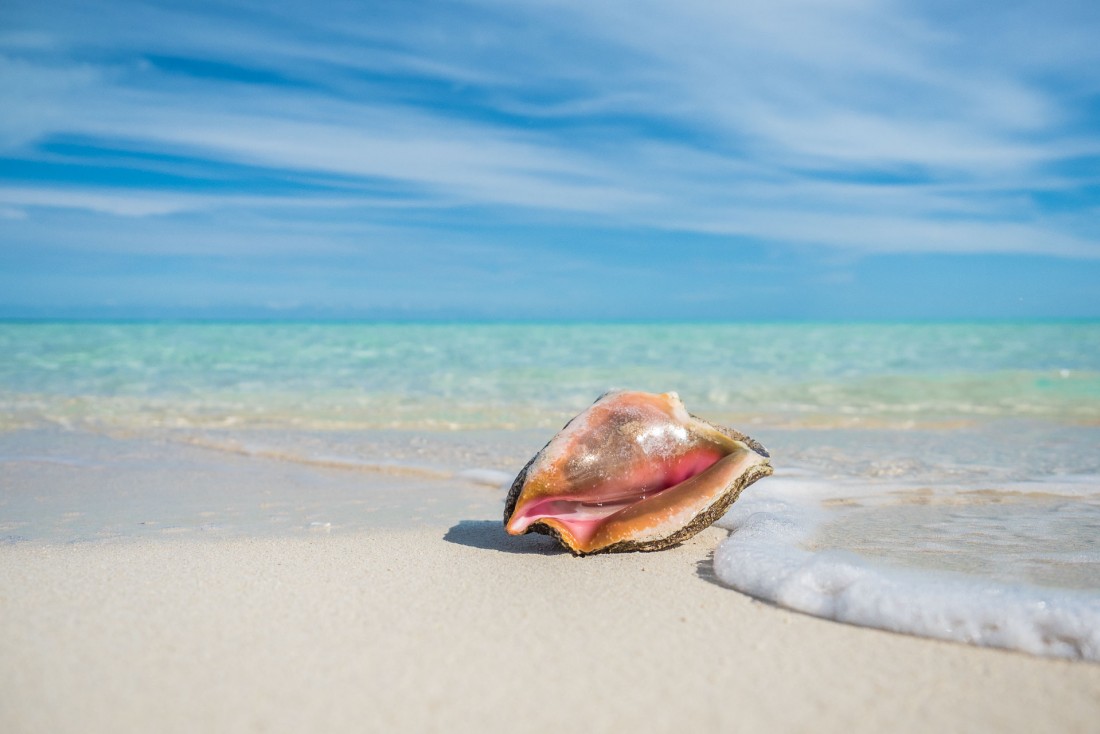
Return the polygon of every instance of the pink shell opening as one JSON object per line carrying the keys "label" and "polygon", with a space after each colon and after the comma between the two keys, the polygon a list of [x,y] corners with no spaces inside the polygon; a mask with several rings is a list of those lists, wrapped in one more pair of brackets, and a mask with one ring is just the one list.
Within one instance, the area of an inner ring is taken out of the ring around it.
{"label": "pink shell opening", "polygon": [[530,502],[510,519],[507,528],[512,535],[522,533],[532,524],[542,519],[556,519],[582,545],[587,544],[603,524],[625,509],[678,485],[708,470],[727,455],[711,446],[703,446],[665,462],[650,462],[639,465],[629,473],[611,478],[581,495],[550,497]]}

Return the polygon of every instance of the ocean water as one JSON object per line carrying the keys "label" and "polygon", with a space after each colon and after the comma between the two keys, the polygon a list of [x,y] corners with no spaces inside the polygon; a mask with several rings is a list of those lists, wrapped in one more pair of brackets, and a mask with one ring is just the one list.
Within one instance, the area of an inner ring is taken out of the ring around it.
{"label": "ocean water", "polygon": [[[336,467],[411,473],[423,481],[477,485],[493,493],[570,417],[611,387],[679,392],[691,412],[741,429],[769,447],[778,473],[750,488],[722,522],[732,533],[713,558],[716,576],[735,589],[811,614],[904,632],[1100,662],[1100,322],[993,324],[223,324],[0,323],[0,464],[34,477],[34,463],[89,462],[78,436],[121,442],[149,440],[309,467]],[[21,488],[11,481],[0,485],[1,513]],[[96,443],[94,462],[104,463],[104,444]]]}

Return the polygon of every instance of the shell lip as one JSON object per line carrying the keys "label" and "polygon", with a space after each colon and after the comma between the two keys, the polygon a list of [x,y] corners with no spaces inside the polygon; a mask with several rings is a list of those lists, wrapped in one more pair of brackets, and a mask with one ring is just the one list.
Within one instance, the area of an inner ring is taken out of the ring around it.
{"label": "shell lip", "polygon": [[[624,552],[652,552],[677,546],[705,529],[722,517],[744,489],[760,479],[772,475],[774,470],[769,460],[765,458],[749,468],[742,476],[735,487],[721,496],[708,508],[697,515],[680,529],[666,536],[649,540],[623,540],[603,546],[589,549],[578,543],[576,538],[563,529],[559,523],[540,520],[529,525],[521,534],[535,533],[553,537],[575,557]],[[505,513],[505,526],[510,516]]]}

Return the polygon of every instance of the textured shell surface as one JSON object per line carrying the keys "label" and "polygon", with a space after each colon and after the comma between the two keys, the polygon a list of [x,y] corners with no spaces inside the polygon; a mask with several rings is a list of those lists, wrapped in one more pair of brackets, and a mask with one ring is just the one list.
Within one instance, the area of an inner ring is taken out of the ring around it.
{"label": "textured shell surface", "polygon": [[534,531],[554,536],[575,555],[642,550],[657,550],[679,544],[720,518],[745,487],[772,472],[767,451],[756,441],[734,430],[718,426],[689,414],[676,392],[656,394],[618,390],[601,396],[593,405],[570,421],[520,472],[511,487],[504,512],[505,529],[513,536]]}

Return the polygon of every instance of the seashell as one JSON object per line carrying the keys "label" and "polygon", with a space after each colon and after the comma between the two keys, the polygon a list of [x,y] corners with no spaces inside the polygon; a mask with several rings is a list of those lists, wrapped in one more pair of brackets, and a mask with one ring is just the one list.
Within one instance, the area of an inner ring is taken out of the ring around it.
{"label": "seashell", "polygon": [[554,536],[576,556],[613,552],[661,550],[688,539],[721,517],[745,487],[773,472],[766,451],[759,443],[740,433],[690,415],[675,392],[661,394],[617,391],[603,395],[591,406],[573,419],[522,469],[511,486],[504,512],[505,531],[514,536],[534,531]]}

